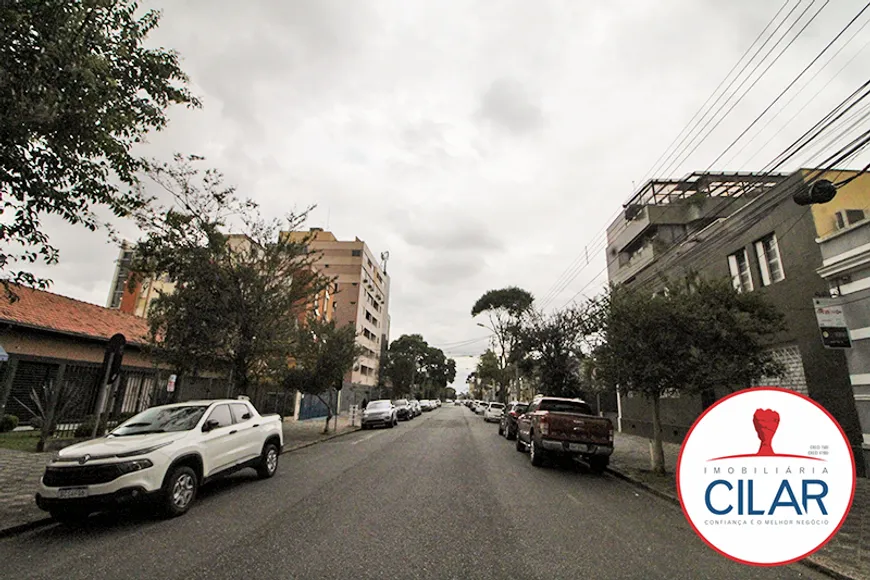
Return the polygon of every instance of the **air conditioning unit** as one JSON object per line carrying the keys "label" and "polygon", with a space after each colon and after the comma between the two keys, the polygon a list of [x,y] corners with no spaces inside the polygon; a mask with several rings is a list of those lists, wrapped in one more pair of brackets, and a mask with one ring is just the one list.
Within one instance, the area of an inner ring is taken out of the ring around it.
{"label": "air conditioning unit", "polygon": [[847,209],[843,210],[840,210],[835,213],[835,223],[837,231],[843,230],[865,219],[865,214],[863,210],[857,209]]}

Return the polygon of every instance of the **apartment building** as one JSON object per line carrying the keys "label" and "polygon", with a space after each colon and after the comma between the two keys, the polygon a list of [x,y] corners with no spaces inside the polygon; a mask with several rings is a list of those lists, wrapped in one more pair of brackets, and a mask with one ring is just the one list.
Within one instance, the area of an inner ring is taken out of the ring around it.
{"label": "apartment building", "polygon": [[[816,241],[817,233],[814,212],[794,203],[791,196],[805,186],[808,180],[819,176],[818,171],[803,169],[790,174],[714,173],[694,173],[683,179],[649,181],[624,206],[624,211],[607,229],[607,257],[609,281],[651,292],[662,291],[669,279],[678,279],[692,272],[707,279],[728,278],[739,292],[759,292],[785,315],[787,328],[776,335],[767,347],[786,369],[784,376],[760,379],[755,385],[732,385],[734,389],[771,384],[796,390],[818,401],[839,421],[853,446],[860,473],[863,469],[863,436],[844,352],[823,346],[814,308],[813,298],[830,295],[829,284],[818,272],[823,266],[823,253]],[[708,390],[702,395],[669,397],[661,402],[664,439],[680,443],[697,416],[725,393]],[[619,395],[620,423],[624,431],[651,435],[650,406],[644,398]]]}
{"label": "apartment building", "polygon": [[818,244],[822,255],[822,265],[816,271],[827,282],[831,298],[826,305],[841,307],[849,337],[850,346],[842,350],[846,359],[852,391],[862,430],[865,459],[870,466],[870,174],[844,171],[831,174],[832,181],[849,181],[840,187],[835,198],[830,203],[811,206]]}
{"label": "apartment building", "polygon": [[[312,228],[308,231],[284,232],[290,239],[297,242],[307,241],[309,251],[316,254],[315,267],[325,276],[332,278],[335,283],[331,304],[332,318],[339,327],[351,323],[356,327],[358,344],[365,350],[346,380],[357,390],[368,391],[377,384],[380,360],[383,352],[389,344],[390,328],[389,304],[390,290],[390,279],[385,270],[385,264],[380,263],[365,242],[356,237],[353,241],[339,241],[333,233],[319,228]],[[345,397],[345,401],[352,402],[354,398]]]}
{"label": "apartment building", "polygon": [[[134,249],[132,244],[124,242],[120,250],[106,307],[145,318],[152,303],[161,293],[172,293],[175,284],[163,276],[141,280],[133,284],[128,283],[132,274],[131,267],[134,255]],[[330,287],[323,290],[300,315],[300,321],[310,313],[322,320],[331,320],[334,289]],[[255,247],[255,242],[245,234],[229,234],[227,238],[227,245],[233,252],[249,252]]]}

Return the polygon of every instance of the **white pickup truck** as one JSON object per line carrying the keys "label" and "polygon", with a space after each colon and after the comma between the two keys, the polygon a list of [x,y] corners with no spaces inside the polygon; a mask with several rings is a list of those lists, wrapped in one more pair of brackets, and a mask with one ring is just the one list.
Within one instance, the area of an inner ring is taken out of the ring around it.
{"label": "white pickup truck", "polygon": [[169,517],[185,514],[195,497],[199,486],[218,476],[249,467],[255,468],[262,479],[275,475],[283,442],[281,419],[278,415],[262,415],[246,400],[225,399],[187,402],[150,408],[124,422],[104,437],[75,444],[60,451],[46,468],[36,495],[36,504],[59,521],[71,523],[84,519],[91,513],[138,501],[153,501]]}

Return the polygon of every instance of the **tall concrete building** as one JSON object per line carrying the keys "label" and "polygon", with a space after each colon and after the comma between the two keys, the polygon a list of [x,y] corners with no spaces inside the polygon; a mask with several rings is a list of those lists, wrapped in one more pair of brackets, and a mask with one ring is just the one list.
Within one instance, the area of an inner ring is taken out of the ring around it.
{"label": "tall concrete building", "polygon": [[342,396],[348,404],[354,404],[356,398],[371,397],[371,390],[377,383],[381,357],[389,343],[390,329],[389,303],[390,291],[390,279],[386,272],[386,262],[381,263],[364,241],[357,238],[352,241],[339,241],[332,232],[312,227],[309,231],[285,232],[293,241],[302,242],[308,239],[309,252],[316,253],[315,265],[322,274],[333,279],[336,283],[332,304],[332,317],[338,326],[352,324],[356,327],[358,344],[364,349],[364,353],[346,380],[351,383],[353,393],[350,397]]}

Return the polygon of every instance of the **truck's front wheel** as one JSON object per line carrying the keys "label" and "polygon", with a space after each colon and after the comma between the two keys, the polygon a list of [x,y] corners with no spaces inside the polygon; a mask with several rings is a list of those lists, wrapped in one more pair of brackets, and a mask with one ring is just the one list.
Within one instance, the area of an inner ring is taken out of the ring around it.
{"label": "truck's front wheel", "polygon": [[187,512],[196,495],[198,483],[196,474],[192,468],[186,465],[182,465],[174,468],[167,479],[163,492],[163,511],[165,516],[169,517],[173,517],[181,515]]}

